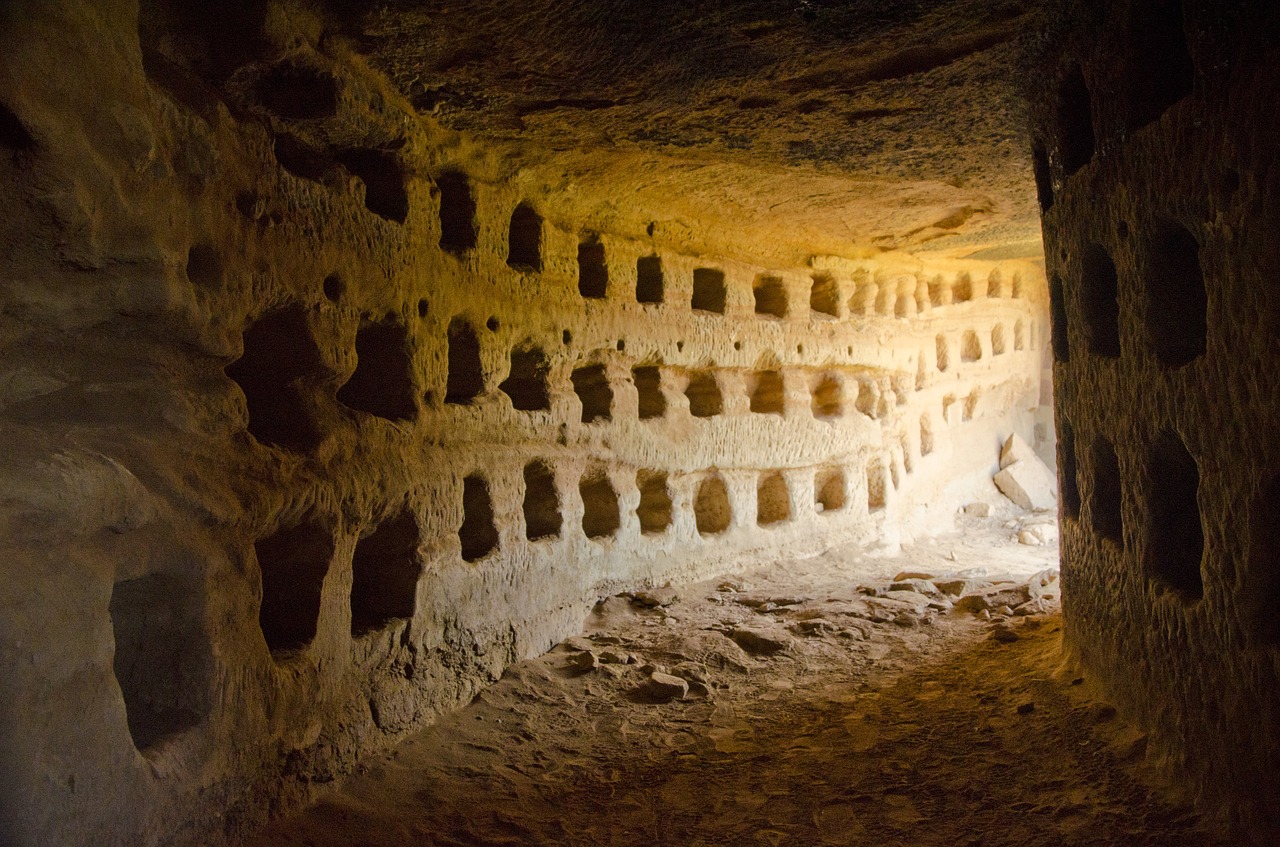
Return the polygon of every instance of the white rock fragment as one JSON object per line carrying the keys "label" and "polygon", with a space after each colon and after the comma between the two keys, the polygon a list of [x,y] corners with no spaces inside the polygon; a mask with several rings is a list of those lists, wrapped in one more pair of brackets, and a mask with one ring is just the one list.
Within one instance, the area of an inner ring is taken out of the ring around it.
{"label": "white rock fragment", "polygon": [[1032,510],[1057,508],[1056,476],[1035,456],[1029,459],[1015,462],[997,473],[993,480],[1003,494],[1022,508]]}
{"label": "white rock fragment", "polygon": [[1018,435],[1014,432],[1005,442],[1001,451],[999,465],[1000,469],[1004,469],[1015,463],[1038,458],[1033,449]]}

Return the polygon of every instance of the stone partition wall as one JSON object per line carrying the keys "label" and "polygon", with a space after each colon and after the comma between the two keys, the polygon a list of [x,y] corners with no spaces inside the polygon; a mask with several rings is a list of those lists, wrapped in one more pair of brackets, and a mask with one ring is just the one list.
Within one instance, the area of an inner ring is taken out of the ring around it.
{"label": "stone partition wall", "polygon": [[1152,732],[1150,750],[1212,810],[1233,820],[1243,841],[1273,844],[1280,825],[1280,639],[1276,638],[1277,538],[1280,420],[1280,291],[1273,276],[1280,261],[1280,177],[1274,104],[1280,101],[1280,23],[1274,4],[1184,4],[1170,1],[1108,4],[1106,15],[1076,5],[1063,10],[1043,79],[1035,149],[1052,304],[1061,499],[1064,600],[1070,648],[1113,697]]}
{"label": "stone partition wall", "polygon": [[[698,578],[852,541],[883,544],[948,527],[958,502],[989,487],[1000,441],[1014,430],[1031,440],[1048,332],[1044,277],[1032,263],[955,262],[935,268],[820,256],[801,268],[756,267],[747,256],[690,256],[648,234],[558,217],[542,190],[479,143],[421,122],[383,81],[300,13],[227,11],[225,31],[264,26],[270,43],[213,41],[174,5],[145,3],[142,27],[131,4],[27,4],[0,27],[1,436],[0,755],[5,843],[74,845],[213,844],[238,836],[349,772],[355,762],[466,700],[509,665],[577,632],[595,599],[617,590]],[[1078,443],[1094,435],[1081,415]]]}

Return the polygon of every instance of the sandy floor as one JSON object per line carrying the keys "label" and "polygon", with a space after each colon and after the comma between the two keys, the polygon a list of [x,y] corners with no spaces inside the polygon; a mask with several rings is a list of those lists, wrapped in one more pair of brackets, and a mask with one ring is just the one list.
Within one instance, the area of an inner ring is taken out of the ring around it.
{"label": "sandy floor", "polygon": [[[1189,811],[1151,786],[1143,762],[1145,738],[1088,695],[1088,682],[1061,667],[1055,579],[1056,543],[1033,548],[1015,542],[1019,530],[1053,521],[1009,511],[988,519],[961,518],[961,533],[918,544],[894,557],[847,550],[667,592],[608,599],[588,619],[585,632],[542,657],[518,664],[467,707],[406,742],[297,817],[280,822],[253,845],[267,845],[863,845],[1223,845]],[[1031,603],[1012,615],[972,608],[1024,599]],[[903,571],[933,574],[933,583],[891,583]],[[921,593],[884,595],[907,584]],[[967,588],[970,598],[946,609]]]}

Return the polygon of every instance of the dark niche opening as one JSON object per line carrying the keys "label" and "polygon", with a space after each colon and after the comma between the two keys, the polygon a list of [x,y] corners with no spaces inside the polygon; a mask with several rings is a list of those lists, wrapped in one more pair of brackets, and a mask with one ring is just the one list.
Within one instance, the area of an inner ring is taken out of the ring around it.
{"label": "dark niche opening", "polygon": [[152,574],[115,583],[108,606],[114,635],[113,672],[123,694],[129,731],[136,750],[145,753],[161,741],[198,725],[210,709],[207,682],[210,671],[200,610],[196,600],[201,592],[184,578],[167,574]]}
{"label": "dark niche opening", "polygon": [[813,275],[810,293],[810,309],[815,312],[837,318],[839,312],[840,291],[835,279],[831,274],[822,273]]}
{"label": "dark niche opening", "polygon": [[509,252],[507,264],[515,270],[530,272],[540,272],[542,268],[542,231],[543,221],[540,215],[527,203],[520,203],[512,213],[509,228],[508,248]]}
{"label": "dark niche opening", "polygon": [[1105,437],[1097,436],[1093,442],[1092,455],[1092,488],[1090,504],[1091,525],[1099,536],[1118,545],[1123,545],[1122,492],[1122,481],[1117,454],[1111,444]]}
{"label": "dark niche opening", "polygon": [[1167,109],[1192,92],[1195,70],[1186,39],[1183,16],[1183,0],[1162,0],[1154,4],[1143,4],[1131,27],[1129,68],[1126,77],[1129,91],[1128,130],[1134,131],[1160,118]]}
{"label": "dark niche opening", "polygon": [[220,288],[224,279],[224,273],[221,258],[216,249],[210,244],[201,242],[190,246],[185,270],[188,280],[195,286],[208,290]]}
{"label": "dark niche opening", "polygon": [[843,413],[842,390],[841,382],[832,375],[824,375],[813,390],[811,400],[811,411],[815,418],[828,420],[840,417]]}
{"label": "dark niche opening", "polygon": [[757,524],[763,527],[787,521],[791,518],[790,498],[785,478],[780,472],[770,472],[760,476],[757,485]]}
{"label": "dark niche opening", "polygon": [[727,487],[723,479],[717,473],[704,478],[699,484],[694,501],[695,522],[698,533],[705,536],[720,534],[729,528],[731,521],[731,510]]}
{"label": "dark niche opening", "polygon": [[846,481],[844,471],[839,468],[822,468],[816,472],[814,480],[814,494],[816,510],[822,514],[828,514],[843,509],[846,504]]}
{"label": "dark niche opening", "polygon": [[887,482],[885,468],[883,460],[876,458],[869,461],[867,468],[867,493],[868,511],[874,512],[884,509],[886,505],[886,496]]}
{"label": "dark niche opening", "polygon": [[417,413],[410,346],[406,327],[389,317],[383,322],[369,325],[358,329],[355,343],[357,366],[350,379],[338,390],[337,399],[346,407],[392,421],[413,420]]}
{"label": "dark niche opening", "polygon": [[1057,112],[1060,153],[1065,176],[1071,176],[1092,160],[1096,143],[1092,120],[1091,94],[1080,67],[1076,65],[1068,73],[1060,84],[1058,92]]}
{"label": "dark niche opening", "polygon": [[642,470],[637,473],[637,484],[640,494],[640,499],[637,512],[642,534],[659,534],[665,532],[672,523],[672,501],[668,486],[668,476],[666,472]]}
{"label": "dark niche opening", "polygon": [[16,152],[28,151],[35,147],[35,141],[18,117],[4,104],[0,102],[0,146]]}
{"label": "dark niche opening", "polygon": [[607,296],[608,276],[605,247],[595,236],[588,236],[578,244],[578,279],[579,293],[583,298],[594,299],[602,299]]}
{"label": "dark niche opening", "polygon": [[713,372],[696,372],[690,375],[689,382],[685,392],[691,415],[702,418],[717,416],[723,413],[723,398],[719,385]]}
{"label": "dark niche opening", "polygon": [[463,520],[459,530],[462,558],[468,562],[475,562],[483,558],[497,548],[499,540],[488,482],[482,475],[473,474],[466,477],[463,482]]}
{"label": "dark niche opening", "polygon": [[417,520],[412,510],[406,507],[393,517],[380,524],[374,531],[357,542],[354,553],[351,598],[351,632],[354,637],[383,627],[393,621],[411,619],[415,611],[417,585],[422,572],[422,563],[418,553],[421,538]]}
{"label": "dark niche opening", "polygon": [[637,260],[637,273],[636,294],[637,302],[644,304],[659,304],[663,302],[665,281],[661,258],[656,255],[641,257]]}
{"label": "dark niche opening", "polygon": [[337,110],[338,84],[334,77],[312,68],[303,67],[290,63],[282,63],[271,68],[259,78],[255,87],[258,101],[268,110],[280,117],[293,120],[308,120],[335,116]]}
{"label": "dark niche opening", "polygon": [[1065,295],[1061,279],[1056,273],[1050,276],[1049,285],[1051,320],[1051,344],[1055,361],[1065,363],[1070,360],[1070,348],[1068,328],[1068,313],[1065,300]]}
{"label": "dark niche opening", "polygon": [[1081,307],[1087,344],[1090,352],[1103,357],[1115,358],[1120,356],[1118,281],[1116,268],[1109,254],[1100,244],[1092,243],[1085,248],[1081,270]]}
{"label": "dark niche opening", "polygon": [[525,485],[523,504],[526,538],[531,541],[547,538],[558,538],[561,532],[562,516],[559,497],[556,485],[554,471],[548,464],[540,460],[535,460],[526,465],[523,473]]}
{"label": "dark niche opening", "polygon": [[584,508],[582,527],[587,538],[596,539],[610,537],[616,534],[621,525],[621,518],[617,494],[608,476],[601,469],[589,472],[580,479],[579,489]]}
{"label": "dark niche opening", "polygon": [[982,350],[980,341],[976,333],[972,330],[966,330],[962,336],[961,355],[961,361],[965,363],[969,363],[977,361],[982,358]]}
{"label": "dark niche opening", "polygon": [[1042,212],[1050,211],[1054,203],[1054,197],[1052,181],[1047,154],[1043,144],[1035,143],[1032,149],[1033,172],[1037,191],[1037,196]]}
{"label": "dark niche opening", "polygon": [[332,530],[316,519],[312,518],[256,542],[255,550],[261,576],[261,603],[259,613],[259,624],[269,650],[278,659],[294,651],[305,649],[316,636],[323,587],[335,550]]}
{"label": "dark niche opening", "polygon": [[756,278],[753,287],[755,310],[756,314],[781,318],[785,318],[788,312],[788,301],[786,289],[782,279],[772,276],[762,275]]}
{"label": "dark niche opening", "polygon": [[693,272],[693,286],[691,304],[692,309],[724,315],[726,307],[727,292],[724,272],[718,269],[708,268],[696,268]]}
{"label": "dark niche opening", "polygon": [[354,148],[338,151],[336,159],[365,184],[365,205],[368,210],[385,219],[398,223],[404,223],[407,217],[409,205],[404,168],[396,154],[388,150]]}
{"label": "dark niche opening", "polygon": [[511,351],[509,377],[498,386],[510,399],[514,409],[522,411],[541,411],[550,409],[550,400],[547,381],[549,366],[547,357],[541,349],[529,342],[523,346],[515,348]]}
{"label": "dark niche opening", "polygon": [[777,371],[757,371],[750,376],[750,411],[754,413],[783,415],[784,411],[785,399],[785,390],[784,381],[781,373]]}
{"label": "dark niche opening", "polygon": [[1059,421],[1058,446],[1059,460],[1059,483],[1063,511],[1066,516],[1073,519],[1079,519],[1081,507],[1081,498],[1078,482],[1076,449],[1074,431],[1070,423],[1060,416]]}
{"label": "dark niche opening", "polygon": [[577,368],[572,372],[571,381],[582,406],[581,423],[588,423],[598,420],[611,421],[613,392],[608,380],[605,367],[599,364]]}
{"label": "dark niche opening", "polygon": [[1203,598],[1203,586],[1201,566],[1204,549],[1204,536],[1198,500],[1199,474],[1197,464],[1178,435],[1166,430],[1157,437],[1150,451],[1151,485],[1147,493],[1148,516],[1146,546],[1146,565],[1148,573],[1160,586],[1174,590],[1183,601],[1192,602]]}
{"label": "dark niche opening", "polygon": [[306,399],[311,381],[323,373],[325,369],[319,351],[309,331],[305,312],[296,304],[268,314],[255,321],[243,334],[243,355],[224,370],[244,393],[248,412],[248,431],[259,443],[299,451],[309,451],[319,444],[321,436]]}
{"label": "dark niche opening", "polygon": [[667,400],[661,389],[661,369],[656,366],[642,366],[633,368],[632,373],[633,381],[637,389],[639,404],[639,419],[661,418],[665,415],[667,408]]}
{"label": "dark niche opening", "polygon": [[448,331],[448,370],[445,403],[466,405],[484,392],[483,368],[480,357],[480,344],[475,330],[471,323],[462,317],[456,317],[451,320]]}
{"label": "dark niche opening", "polygon": [[1275,613],[1274,599],[1280,591],[1280,516],[1280,477],[1274,477],[1264,485],[1263,490],[1253,505],[1248,543],[1248,571],[1246,582],[1249,588],[1245,595],[1251,623],[1259,640],[1268,647],[1280,647],[1280,616]]}
{"label": "dark niche opening", "polygon": [[441,248],[454,253],[460,253],[475,247],[478,239],[478,230],[476,218],[476,204],[469,179],[463,172],[456,170],[447,170],[436,176],[436,184],[440,194],[439,216],[441,231],[439,244]]}
{"label": "dark niche opening", "polygon": [[1207,299],[1200,259],[1198,242],[1186,228],[1172,221],[1160,220],[1156,224],[1144,261],[1144,284],[1146,304],[1146,325],[1148,341],[1159,362],[1166,367],[1177,368],[1187,364],[1205,353],[1207,341]]}

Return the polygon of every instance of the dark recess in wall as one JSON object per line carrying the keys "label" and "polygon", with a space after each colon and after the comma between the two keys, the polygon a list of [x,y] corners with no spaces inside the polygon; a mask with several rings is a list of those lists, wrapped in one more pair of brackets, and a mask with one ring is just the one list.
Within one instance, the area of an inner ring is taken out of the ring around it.
{"label": "dark recess in wall", "polygon": [[461,253],[476,247],[478,234],[476,216],[476,204],[469,179],[463,172],[456,170],[446,170],[437,175],[435,182],[440,193],[439,215],[441,231],[439,243],[442,249],[455,253]]}
{"label": "dark recess in wall", "polygon": [[1129,37],[1130,51],[1127,64],[1128,103],[1127,128],[1134,131],[1160,118],[1167,109],[1192,92],[1195,70],[1188,47],[1183,18],[1183,0],[1160,0],[1155,3],[1144,3],[1136,6]]}
{"label": "dark recess in wall", "polygon": [[323,586],[335,549],[332,531],[317,520],[312,518],[297,525],[280,531],[255,543],[255,551],[261,575],[261,603],[259,613],[259,623],[269,650],[275,655],[305,648],[316,635]]}
{"label": "dark recess in wall", "polygon": [[114,640],[113,672],[123,694],[129,731],[136,748],[143,753],[162,740],[197,725],[208,711],[206,676],[209,671],[202,656],[204,641],[201,630],[199,609],[193,604],[200,591],[182,579],[168,574],[151,574],[115,583],[109,604]]}
{"label": "dark recess in wall", "polygon": [[815,312],[833,317],[838,317],[840,294],[835,278],[829,274],[815,274],[812,278],[812,283],[810,293],[810,309]]}
{"label": "dark recess in wall", "polygon": [[1043,144],[1037,143],[1033,144],[1032,153],[1033,172],[1037,191],[1037,196],[1042,212],[1048,212],[1054,205],[1054,194],[1051,173],[1047,154]]}
{"label": "dark recess in wall", "polygon": [[579,293],[583,298],[602,299],[607,296],[608,276],[605,248],[596,236],[589,236],[579,243],[578,254]]}
{"label": "dark recess in wall", "polygon": [[1092,119],[1091,94],[1080,67],[1076,65],[1067,73],[1058,90],[1057,117],[1059,140],[1059,149],[1064,175],[1069,178],[1092,160],[1096,143]]}
{"label": "dark recess in wall", "polygon": [[338,89],[337,80],[331,75],[312,69],[286,62],[272,67],[258,79],[255,88],[257,99],[265,108],[280,117],[293,120],[306,120],[330,117],[336,115]]}
{"label": "dark recess in wall", "polygon": [[392,421],[413,420],[417,414],[412,364],[406,327],[390,318],[382,322],[362,327],[357,331],[356,345],[357,366],[350,379],[338,390],[337,399],[346,407]]}
{"label": "dark recess in wall", "polygon": [[1157,437],[1150,451],[1151,487],[1146,491],[1148,510],[1146,557],[1147,571],[1161,586],[1172,589],[1185,601],[1192,602],[1203,598],[1201,567],[1204,545],[1204,537],[1198,501],[1199,477],[1198,465],[1178,435],[1166,430]]}
{"label": "dark recess in wall", "polygon": [[463,482],[463,521],[459,531],[462,557],[467,562],[479,561],[498,547],[499,538],[494,519],[493,507],[487,480],[478,474],[473,474],[466,477]]}
{"label": "dark recess in wall", "polygon": [[11,110],[4,104],[0,102],[0,145],[11,150],[20,152],[32,149],[35,145],[35,141],[23,124]]}
{"label": "dark recess in wall", "polygon": [[574,389],[582,404],[581,423],[589,423],[598,419],[607,421],[611,419],[612,389],[609,384],[604,366],[599,364],[581,367],[572,372],[571,379]]}
{"label": "dark recess in wall", "polygon": [[451,320],[448,331],[448,370],[445,403],[467,405],[484,391],[484,382],[479,343],[474,327],[466,318],[456,317]]}
{"label": "dark recess in wall", "polygon": [[828,514],[843,509],[846,504],[846,483],[844,471],[839,468],[825,468],[820,470],[815,474],[814,483],[814,491],[815,505],[819,507],[822,514]]}
{"label": "dark recess in wall", "polygon": [[192,245],[189,249],[185,272],[189,281],[197,287],[209,291],[220,289],[224,280],[223,264],[217,250],[210,244],[201,242]]}
{"label": "dark recess in wall", "polygon": [[507,264],[514,269],[526,272],[542,272],[542,218],[528,203],[520,203],[512,213],[509,228]]}
{"label": "dark recess in wall", "polygon": [[780,472],[768,472],[760,476],[757,485],[757,525],[767,526],[790,520],[791,515],[790,501],[786,480]]}
{"label": "dark recess in wall", "polygon": [[335,162],[329,155],[288,133],[276,134],[273,144],[273,154],[278,163],[288,172],[297,177],[312,181],[321,181],[328,170],[335,167]]}
{"label": "dark recess in wall", "polygon": [[691,374],[685,393],[688,402],[691,415],[699,418],[712,417],[722,414],[723,408],[723,397],[714,373],[710,372],[696,372]]}
{"label": "dark recess in wall", "polygon": [[667,473],[655,471],[642,470],[637,473],[637,486],[640,492],[640,499],[637,512],[642,534],[656,534],[665,532],[672,522],[672,502],[669,490]]}
{"label": "dark recess in wall", "polygon": [[312,450],[322,439],[305,399],[309,381],[325,372],[320,353],[309,331],[306,315],[300,306],[293,305],[266,315],[254,322],[244,333],[242,356],[226,368],[227,375],[239,385],[246,399],[249,433],[262,444],[300,451]]}
{"label": "dark recess in wall", "polygon": [[1249,587],[1245,600],[1253,632],[1263,645],[1273,648],[1280,647],[1280,615],[1276,614],[1274,599],[1280,592],[1280,530],[1280,476],[1273,476],[1265,485],[1253,505],[1248,543],[1248,570],[1244,583]]}
{"label": "dark recess in wall", "polygon": [[584,475],[580,480],[579,489],[584,508],[582,527],[587,538],[598,539],[613,536],[621,526],[621,520],[617,494],[607,475],[602,470],[593,470]]}
{"label": "dark recess in wall", "polygon": [[655,255],[640,257],[637,261],[637,272],[636,295],[637,302],[644,304],[659,304],[663,302],[664,296],[664,275],[660,256]]}
{"label": "dark recess in wall", "polygon": [[777,277],[763,275],[756,278],[753,289],[756,314],[785,318],[788,312],[787,292],[783,281]]}
{"label": "dark recess in wall", "polygon": [[1082,259],[1080,283],[1080,303],[1087,345],[1092,354],[1112,358],[1119,357],[1121,352],[1119,326],[1118,280],[1115,266],[1108,252],[1099,244],[1091,243],[1085,247]]}
{"label": "dark recess in wall", "polygon": [[549,364],[545,353],[531,342],[527,342],[523,346],[515,348],[511,351],[509,377],[498,386],[510,398],[513,408],[522,411],[541,411],[550,409],[550,400],[547,382]]}
{"label": "dark recess in wall", "polygon": [[754,413],[783,415],[784,411],[784,402],[785,398],[783,377],[779,371],[758,371],[751,375],[750,411]]}
{"label": "dark recess in wall", "polygon": [[406,178],[403,167],[395,153],[388,150],[355,148],[338,151],[336,159],[352,173],[361,179],[365,186],[365,205],[368,210],[389,221],[404,223],[407,217],[409,206]]}
{"label": "dark recess in wall", "polygon": [[842,395],[842,385],[834,376],[824,375],[812,392],[811,405],[811,410],[814,417],[827,420],[837,418],[843,414]]}
{"label": "dark recess in wall", "polygon": [[1181,367],[1205,353],[1207,341],[1207,298],[1199,256],[1199,244],[1190,232],[1180,224],[1166,220],[1158,220],[1144,257],[1143,281],[1146,304],[1146,325],[1148,341],[1161,364],[1170,368]]}
{"label": "dark recess in wall", "polygon": [[1051,342],[1054,358],[1057,362],[1065,363],[1070,360],[1070,347],[1068,325],[1068,312],[1066,307],[1065,294],[1061,278],[1055,273],[1050,276],[1049,289],[1051,320]]}
{"label": "dark recess in wall", "polygon": [[694,502],[695,523],[698,533],[705,536],[720,534],[729,528],[731,520],[731,510],[727,488],[722,478],[718,474],[706,477],[699,483]]}
{"label": "dark recess in wall", "polygon": [[536,460],[526,465],[523,472],[525,487],[523,510],[526,527],[526,538],[531,541],[547,538],[559,537],[561,532],[562,517],[553,469],[543,461]]}
{"label": "dark recess in wall", "polygon": [[1092,486],[1090,504],[1091,524],[1099,536],[1118,545],[1123,546],[1122,489],[1122,479],[1117,455],[1111,443],[1105,437],[1098,435],[1094,440],[1092,450]]}
{"label": "dark recess in wall", "polygon": [[693,286],[691,304],[692,309],[721,314],[725,313],[727,295],[724,272],[720,270],[711,268],[696,268],[693,272]]}
{"label": "dark recess in wall", "polygon": [[1058,421],[1059,484],[1063,511],[1066,516],[1073,519],[1079,519],[1081,507],[1081,499],[1078,482],[1076,449],[1074,431],[1070,423],[1060,413]]}
{"label": "dark recess in wall", "polygon": [[354,637],[383,627],[394,620],[408,620],[415,612],[417,584],[422,572],[422,565],[418,552],[421,539],[417,521],[412,509],[405,508],[397,514],[379,525],[374,532],[358,541],[354,551],[351,596],[351,632]]}
{"label": "dark recess in wall", "polygon": [[666,413],[667,405],[666,398],[661,389],[661,369],[656,366],[642,366],[633,368],[632,373],[633,381],[637,389],[639,404],[639,418],[643,420],[663,417]]}

